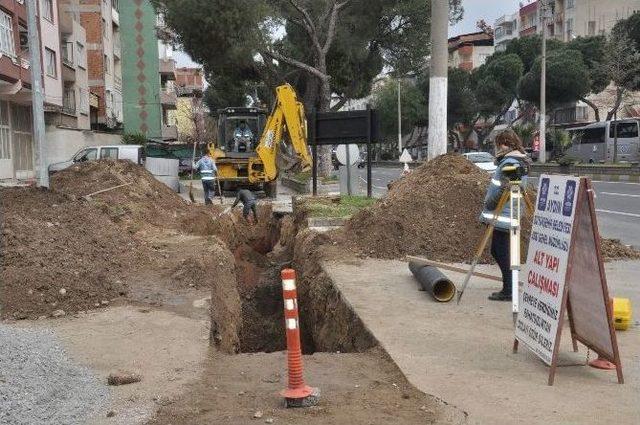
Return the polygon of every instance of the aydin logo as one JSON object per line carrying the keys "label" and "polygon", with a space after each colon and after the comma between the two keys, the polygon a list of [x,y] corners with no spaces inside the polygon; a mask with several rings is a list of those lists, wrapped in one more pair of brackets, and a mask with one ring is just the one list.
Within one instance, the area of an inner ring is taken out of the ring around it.
{"label": "aydin logo", "polygon": [[539,195],[538,206],[538,210],[543,211],[545,211],[549,192],[550,181],[549,178],[543,178],[541,182]]}
{"label": "aydin logo", "polygon": [[572,215],[574,202],[575,198],[576,188],[576,182],[572,180],[567,182],[565,190],[565,193],[563,205],[563,215],[569,217]]}

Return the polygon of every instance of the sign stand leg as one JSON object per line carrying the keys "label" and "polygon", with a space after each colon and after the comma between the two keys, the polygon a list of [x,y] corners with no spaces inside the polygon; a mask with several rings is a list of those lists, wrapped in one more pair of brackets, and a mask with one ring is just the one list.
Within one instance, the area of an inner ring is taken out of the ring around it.
{"label": "sign stand leg", "polygon": [[575,334],[575,330],[570,300],[568,298],[567,303],[567,314],[570,326],[570,327],[573,349],[574,352],[578,352],[577,338],[576,338]]}

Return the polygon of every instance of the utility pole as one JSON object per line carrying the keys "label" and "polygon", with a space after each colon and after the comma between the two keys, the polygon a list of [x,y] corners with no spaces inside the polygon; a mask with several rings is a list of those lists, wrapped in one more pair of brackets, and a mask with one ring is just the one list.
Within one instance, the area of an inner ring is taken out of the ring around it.
{"label": "utility pole", "polygon": [[37,0],[27,0],[26,3],[28,23],[28,40],[30,60],[32,95],[33,135],[35,164],[38,187],[49,187],[49,179],[47,166],[44,152],[45,134],[44,107],[44,101],[42,75],[41,50],[36,12]]}
{"label": "utility pole", "polygon": [[447,152],[447,101],[448,79],[448,40],[449,6],[449,0],[436,0],[431,2],[432,13],[431,26],[431,54],[429,108],[428,155],[429,160]]}
{"label": "utility pole", "polygon": [[401,94],[401,81],[402,80],[398,79],[398,89],[397,87],[398,95],[398,105],[397,109],[398,113],[398,149],[401,155],[402,151],[402,117]]}
{"label": "utility pole", "polygon": [[540,118],[539,141],[540,139],[538,160],[541,164],[546,162],[546,37],[547,35],[546,20],[548,10],[546,0],[540,0],[539,7],[539,11],[542,30],[542,45],[541,62],[540,113]]}

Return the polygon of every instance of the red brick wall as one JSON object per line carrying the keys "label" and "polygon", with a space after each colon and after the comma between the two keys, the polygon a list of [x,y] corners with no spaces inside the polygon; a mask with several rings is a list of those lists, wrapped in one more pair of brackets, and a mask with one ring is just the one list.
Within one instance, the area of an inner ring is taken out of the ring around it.
{"label": "red brick wall", "polygon": [[[104,81],[104,53],[102,48],[94,49],[90,49],[90,47],[102,46],[102,35],[103,31],[102,24],[102,16],[100,11],[94,12],[82,12],[80,18],[80,22],[86,32],[86,41],[87,45],[95,45],[87,47],[87,68],[89,80],[97,80]],[[104,85],[100,86],[94,86],[90,87],[90,91],[99,97],[99,105],[98,116],[103,120],[106,113],[106,102]],[[100,7],[102,0],[81,0],[80,5],[91,5]]]}

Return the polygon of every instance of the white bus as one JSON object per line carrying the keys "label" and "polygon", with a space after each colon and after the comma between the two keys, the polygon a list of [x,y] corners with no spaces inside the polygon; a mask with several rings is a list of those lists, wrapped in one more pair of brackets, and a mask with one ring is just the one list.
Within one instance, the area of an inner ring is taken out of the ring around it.
{"label": "white bus", "polygon": [[589,163],[612,162],[614,158],[614,146],[617,126],[617,160],[621,162],[636,162],[640,160],[640,146],[639,119],[626,119],[624,120],[600,122],[581,127],[569,129],[572,140],[572,146],[564,153]]}

